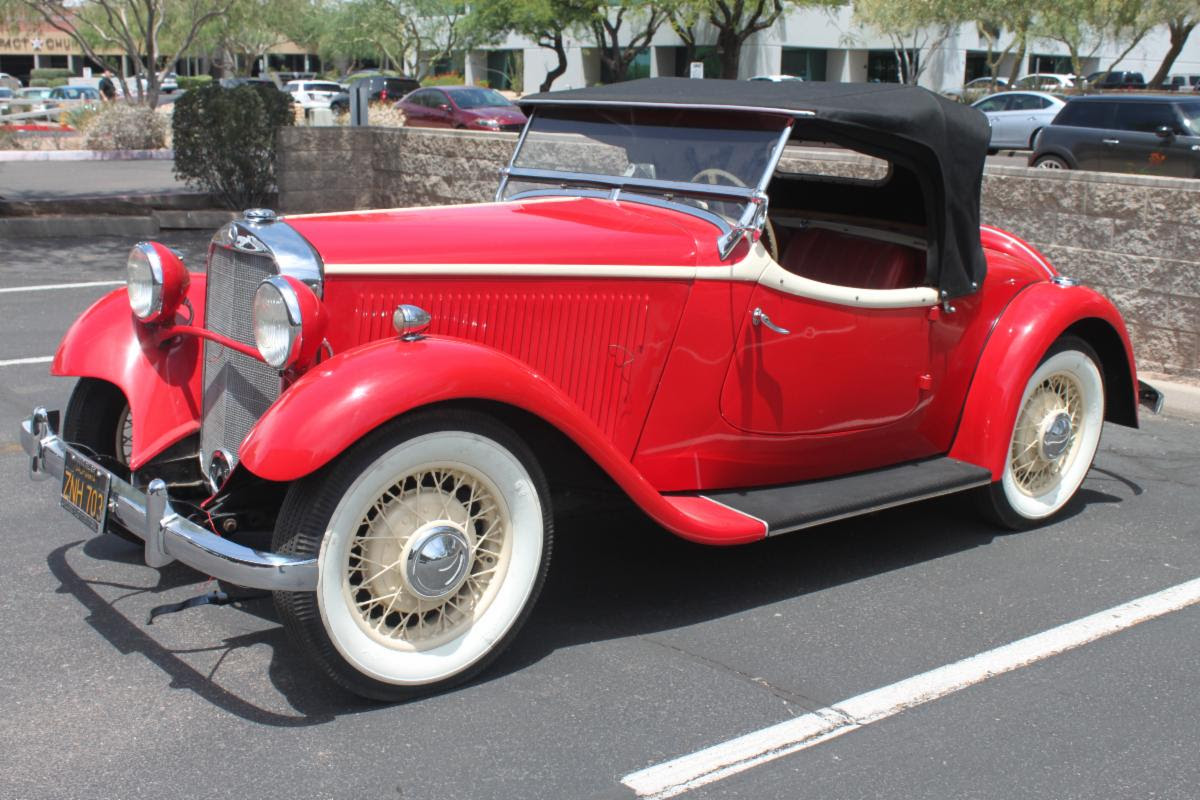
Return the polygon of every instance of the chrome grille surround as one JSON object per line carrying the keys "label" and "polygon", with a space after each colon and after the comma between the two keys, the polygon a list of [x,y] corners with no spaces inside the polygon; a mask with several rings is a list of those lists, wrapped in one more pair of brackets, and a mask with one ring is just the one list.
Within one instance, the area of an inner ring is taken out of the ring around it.
{"label": "chrome grille surround", "polygon": [[[223,227],[214,237],[209,249],[205,309],[205,328],[250,346],[255,347],[252,313],[254,295],[262,281],[276,274],[293,275],[308,284],[321,297],[323,265],[311,247],[293,228],[272,218],[264,221],[239,220]],[[206,339],[204,347],[202,411],[200,441],[202,469],[212,480],[213,457],[222,456],[230,469],[237,464],[241,444],[260,417],[278,398],[283,384],[278,371],[261,361]]]}

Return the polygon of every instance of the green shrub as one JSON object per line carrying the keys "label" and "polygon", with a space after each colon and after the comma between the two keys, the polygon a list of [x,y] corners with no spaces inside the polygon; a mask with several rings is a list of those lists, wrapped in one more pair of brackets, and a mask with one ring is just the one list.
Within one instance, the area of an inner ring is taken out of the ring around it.
{"label": "green shrub", "polygon": [[175,103],[172,126],[175,152],[175,175],[187,183],[217,195],[233,209],[265,205],[276,188],[275,169],[277,135],[280,128],[293,124],[292,97],[271,86],[250,84],[228,89],[214,83],[188,92]]}
{"label": "green shrub", "polygon": [[0,150],[18,150],[22,148],[15,132],[0,127]]}
{"label": "green shrub", "polygon": [[104,106],[86,126],[86,147],[93,150],[146,150],[163,148],[166,141],[166,124],[163,116],[140,104],[120,103],[109,103]]}
{"label": "green shrub", "polygon": [[464,83],[463,76],[456,73],[445,73],[437,75],[428,76],[421,81],[421,86],[433,86],[460,85]]}
{"label": "green shrub", "polygon": [[184,90],[189,90],[196,89],[211,83],[213,79],[211,75],[198,75],[196,76],[182,76],[178,77],[177,81],[179,89]]}
{"label": "green shrub", "polygon": [[100,112],[100,107],[96,102],[72,107],[64,111],[59,117],[59,122],[79,131],[85,131]]}
{"label": "green shrub", "polygon": [[39,68],[31,70],[30,74],[29,85],[34,86],[55,86],[67,84],[67,79],[74,76],[74,73],[70,70],[62,68]]}

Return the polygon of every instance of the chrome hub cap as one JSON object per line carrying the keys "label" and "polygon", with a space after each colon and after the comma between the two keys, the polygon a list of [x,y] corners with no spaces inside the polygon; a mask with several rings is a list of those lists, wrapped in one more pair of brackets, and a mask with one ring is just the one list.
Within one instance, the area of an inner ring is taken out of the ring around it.
{"label": "chrome hub cap", "polygon": [[1070,415],[1063,411],[1059,411],[1046,417],[1041,426],[1041,432],[1039,444],[1039,456],[1047,461],[1054,461],[1060,458],[1069,448],[1073,435]]}
{"label": "chrome hub cap", "polygon": [[1082,421],[1084,404],[1082,389],[1074,375],[1066,372],[1058,372],[1050,375],[1033,390],[1020,413],[1014,434],[1010,456],[1012,472],[1016,487],[1024,494],[1037,497],[1055,488],[1072,462],[1078,449],[1078,433]]}
{"label": "chrome hub cap", "polygon": [[511,553],[511,520],[498,491],[485,476],[461,465],[422,468],[399,478],[366,509],[353,536],[343,578],[343,590],[359,627],[377,642],[398,650],[426,650],[447,642],[463,632],[488,607],[504,579]]}
{"label": "chrome hub cap", "polygon": [[417,531],[406,546],[404,578],[405,587],[424,600],[441,600],[455,593],[467,576],[471,546],[466,534],[457,528],[449,525],[435,523]]}

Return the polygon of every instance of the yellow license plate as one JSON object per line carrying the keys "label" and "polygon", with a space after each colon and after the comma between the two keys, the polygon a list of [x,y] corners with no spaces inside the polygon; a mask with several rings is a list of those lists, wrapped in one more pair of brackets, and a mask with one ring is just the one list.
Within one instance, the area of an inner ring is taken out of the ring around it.
{"label": "yellow license plate", "polygon": [[61,505],[94,531],[99,532],[103,530],[106,518],[111,478],[109,473],[93,462],[68,450],[65,457],[63,479],[61,491]]}

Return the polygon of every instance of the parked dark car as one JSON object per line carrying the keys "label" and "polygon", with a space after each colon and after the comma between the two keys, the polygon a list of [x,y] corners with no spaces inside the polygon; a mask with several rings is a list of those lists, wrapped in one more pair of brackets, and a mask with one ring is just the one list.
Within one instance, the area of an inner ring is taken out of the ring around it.
{"label": "parked dark car", "polygon": [[519,132],[527,121],[524,113],[500,93],[490,88],[471,86],[446,86],[421,89],[406,96],[395,107],[405,112],[407,125],[417,127],[466,128],[480,130]]}
{"label": "parked dark car", "polygon": [[1124,89],[1143,90],[1148,88],[1143,74],[1139,72],[1123,71],[1098,71],[1090,74],[1085,78],[1086,85],[1094,89]]}
{"label": "parked dark car", "polygon": [[420,88],[420,82],[414,78],[386,76],[370,76],[354,80],[350,85],[350,93],[354,92],[359,85],[366,81],[369,88],[369,102],[393,102],[399,100],[411,92]]}
{"label": "parked dark car", "polygon": [[1031,166],[1050,169],[1078,169],[1200,178],[1200,99],[1165,95],[1136,95],[1126,96],[1098,95],[1071,98],[1049,126],[1045,127],[1038,136],[1029,162]]}

